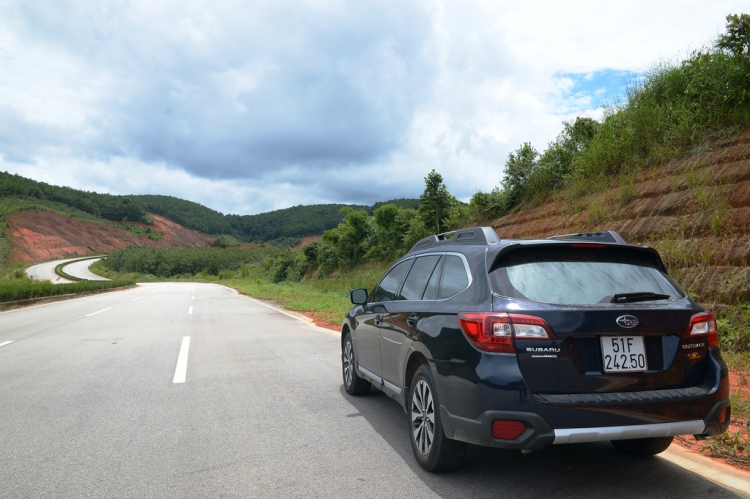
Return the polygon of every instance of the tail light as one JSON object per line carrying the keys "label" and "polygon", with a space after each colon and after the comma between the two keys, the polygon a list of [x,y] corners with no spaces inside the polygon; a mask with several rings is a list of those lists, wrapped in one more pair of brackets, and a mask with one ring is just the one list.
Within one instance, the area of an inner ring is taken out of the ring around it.
{"label": "tail light", "polygon": [[461,328],[466,336],[478,349],[491,352],[515,353],[514,338],[526,340],[555,340],[553,331],[544,319],[534,316],[493,312],[460,312],[458,317]]}
{"label": "tail light", "polygon": [[707,340],[707,344],[709,348],[718,346],[718,336],[717,325],[715,317],[711,312],[702,312],[691,317],[687,335],[689,337],[701,337],[706,336]]}

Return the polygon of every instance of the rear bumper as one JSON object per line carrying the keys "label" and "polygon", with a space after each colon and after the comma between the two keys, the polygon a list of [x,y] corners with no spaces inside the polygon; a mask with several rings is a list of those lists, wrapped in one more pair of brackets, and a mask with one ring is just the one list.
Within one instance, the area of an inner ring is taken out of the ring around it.
{"label": "rear bumper", "polygon": [[[724,424],[721,423],[721,415],[730,404],[729,399],[724,399],[715,404],[704,419],[663,423],[600,427],[576,428],[554,428],[538,414],[518,411],[485,411],[476,420],[464,418],[451,414],[445,406],[440,407],[441,420],[445,434],[449,438],[483,446],[513,449],[539,449],[551,444],[561,444],[662,437],[682,435],[717,435],[727,430],[728,418]],[[494,420],[513,420],[523,422],[527,429],[515,440],[503,440],[494,438],[492,434],[492,424]]]}

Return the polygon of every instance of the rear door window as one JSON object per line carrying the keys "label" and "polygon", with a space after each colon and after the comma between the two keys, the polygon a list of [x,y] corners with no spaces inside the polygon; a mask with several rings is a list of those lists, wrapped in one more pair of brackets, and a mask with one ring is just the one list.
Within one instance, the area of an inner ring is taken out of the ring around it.
{"label": "rear door window", "polygon": [[399,299],[406,300],[422,300],[427,283],[433,274],[441,255],[430,255],[417,258],[414,264],[411,268],[402,288]]}
{"label": "rear door window", "polygon": [[373,291],[369,302],[376,302],[391,301],[395,299],[401,279],[412,263],[412,259],[411,258],[398,264],[391,269],[376,287]]}
{"label": "rear door window", "polygon": [[467,288],[469,284],[469,280],[464,262],[460,257],[453,255],[448,255],[444,264],[441,278],[439,294],[439,299],[447,299],[457,294]]}
{"label": "rear door window", "polygon": [[683,299],[684,294],[674,282],[658,268],[654,260],[644,253],[613,248],[592,249],[564,247],[526,247],[505,255],[490,275],[490,281],[494,292],[502,296],[531,300],[536,302],[574,304],[609,304],[615,294],[648,292],[669,296],[666,298],[647,302],[653,303]]}

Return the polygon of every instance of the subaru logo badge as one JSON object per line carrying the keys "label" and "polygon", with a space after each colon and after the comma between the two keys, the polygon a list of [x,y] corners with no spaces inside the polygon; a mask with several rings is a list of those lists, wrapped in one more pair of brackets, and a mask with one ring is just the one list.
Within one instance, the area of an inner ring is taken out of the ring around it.
{"label": "subaru logo badge", "polygon": [[638,325],[639,321],[636,317],[629,315],[623,315],[616,319],[617,324],[625,328],[632,328]]}

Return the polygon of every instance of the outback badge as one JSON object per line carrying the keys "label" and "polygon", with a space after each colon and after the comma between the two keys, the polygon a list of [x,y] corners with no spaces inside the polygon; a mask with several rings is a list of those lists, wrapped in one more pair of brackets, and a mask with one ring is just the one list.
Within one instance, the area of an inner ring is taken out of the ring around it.
{"label": "outback badge", "polygon": [[623,315],[616,319],[617,324],[625,328],[631,328],[637,326],[639,322],[637,318],[631,315]]}

